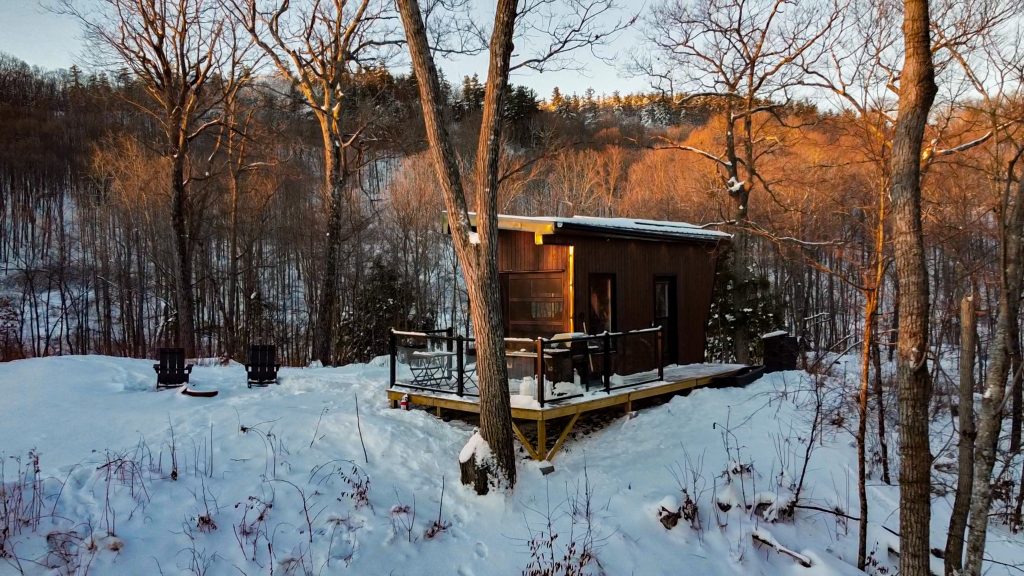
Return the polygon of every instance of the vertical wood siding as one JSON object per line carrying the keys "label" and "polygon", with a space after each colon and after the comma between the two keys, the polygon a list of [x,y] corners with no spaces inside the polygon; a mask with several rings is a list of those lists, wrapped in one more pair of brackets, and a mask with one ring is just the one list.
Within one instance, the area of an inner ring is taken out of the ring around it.
{"label": "vertical wood siding", "polygon": [[702,242],[680,243],[582,237],[558,239],[566,245],[535,245],[533,233],[502,230],[499,242],[499,271],[504,272],[543,271],[563,270],[566,294],[568,299],[568,243],[574,245],[574,299],[575,329],[581,331],[589,305],[589,274],[613,274],[615,278],[615,330],[625,331],[650,327],[654,318],[654,281],[656,276],[676,276],[678,321],[678,361],[682,363],[703,362],[708,316],[710,307],[718,249],[716,245]]}
{"label": "vertical wood siding", "polygon": [[712,295],[717,252],[715,245],[704,243],[672,243],[611,239],[574,238],[575,301],[574,306],[578,327],[589,306],[589,274],[608,273],[615,275],[615,310],[618,316],[615,328],[621,331],[651,327],[654,317],[654,282],[656,276],[675,276],[678,318],[678,362],[683,363],[704,362],[706,328]]}

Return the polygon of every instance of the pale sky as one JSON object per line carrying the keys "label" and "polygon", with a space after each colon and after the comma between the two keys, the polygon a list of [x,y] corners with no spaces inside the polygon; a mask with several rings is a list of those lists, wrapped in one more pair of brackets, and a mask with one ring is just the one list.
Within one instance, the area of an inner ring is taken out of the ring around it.
{"label": "pale sky", "polygon": [[[14,56],[34,66],[47,69],[67,68],[74,64],[85,70],[92,68],[82,49],[81,33],[77,22],[68,16],[58,15],[44,9],[38,0],[0,0],[0,51]],[[512,82],[534,88],[540,98],[548,98],[556,85],[566,94],[576,93],[581,94],[590,86],[598,93],[610,94],[614,89],[624,93],[648,89],[648,85],[644,78],[624,77],[621,71],[622,64],[610,65],[582,51],[576,57],[585,69],[548,72],[542,74],[526,71],[513,75]],[[486,56],[482,55],[439,64],[453,84],[458,85],[464,75],[479,74],[482,80],[486,72]],[[603,53],[625,55],[636,42],[637,30],[631,30],[622,34],[614,45],[604,48]],[[486,14],[490,4],[489,0],[477,0],[481,3],[480,12]]]}

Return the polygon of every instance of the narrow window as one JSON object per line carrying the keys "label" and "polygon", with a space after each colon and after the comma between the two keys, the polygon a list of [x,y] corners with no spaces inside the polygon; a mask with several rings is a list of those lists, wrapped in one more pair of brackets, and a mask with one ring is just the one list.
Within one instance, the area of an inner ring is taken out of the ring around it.
{"label": "narrow window", "polygon": [[591,274],[589,278],[589,299],[586,330],[588,333],[595,334],[615,330],[617,320],[615,308],[615,277],[611,274]]}

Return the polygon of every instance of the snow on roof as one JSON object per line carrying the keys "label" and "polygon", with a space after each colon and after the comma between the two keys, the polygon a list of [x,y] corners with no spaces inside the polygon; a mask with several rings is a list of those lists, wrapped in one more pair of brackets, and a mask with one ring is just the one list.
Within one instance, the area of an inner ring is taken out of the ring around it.
{"label": "snow on roof", "polygon": [[707,229],[687,223],[666,221],[623,218],[581,216],[565,217],[534,217],[507,215],[499,215],[499,228],[521,228],[513,224],[530,222],[540,224],[547,223],[553,225],[554,229],[590,231],[602,231],[613,233],[696,239],[708,240],[729,239],[732,235],[720,231]]}

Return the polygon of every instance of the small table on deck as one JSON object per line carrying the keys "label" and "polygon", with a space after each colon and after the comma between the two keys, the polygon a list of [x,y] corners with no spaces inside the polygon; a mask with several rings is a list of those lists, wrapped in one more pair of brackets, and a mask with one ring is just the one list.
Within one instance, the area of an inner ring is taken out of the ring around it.
{"label": "small table on deck", "polygon": [[420,350],[412,352],[409,358],[409,366],[413,375],[413,384],[425,386],[433,386],[438,387],[446,383],[451,378],[451,359],[456,356],[455,352],[440,350]]}

